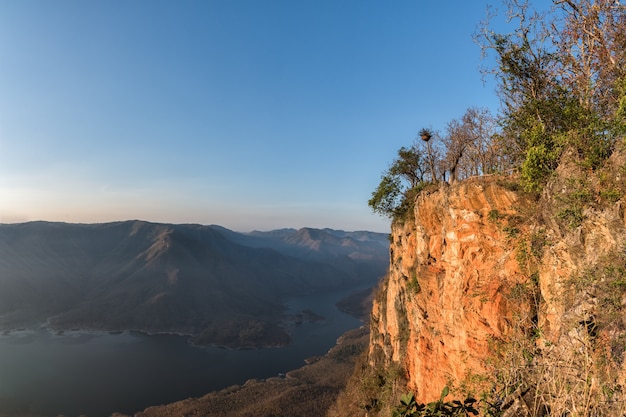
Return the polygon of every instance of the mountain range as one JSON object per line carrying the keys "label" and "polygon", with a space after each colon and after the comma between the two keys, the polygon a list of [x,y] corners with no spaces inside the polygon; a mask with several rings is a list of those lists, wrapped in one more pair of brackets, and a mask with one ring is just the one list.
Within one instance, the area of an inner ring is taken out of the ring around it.
{"label": "mountain range", "polygon": [[218,226],[158,224],[141,221],[125,221],[104,224],[78,224],[39,222],[0,225],[0,331],[8,331],[18,328],[44,327],[59,332],[71,329],[102,331],[119,331],[134,330],[152,333],[176,333],[190,335],[193,343],[204,345],[213,344],[234,347],[278,346],[288,343],[289,337],[285,324],[289,320],[284,302],[290,297],[343,288],[355,288],[374,284],[388,267],[388,234],[369,232],[347,232],[328,229],[284,229],[267,232],[240,233]]}

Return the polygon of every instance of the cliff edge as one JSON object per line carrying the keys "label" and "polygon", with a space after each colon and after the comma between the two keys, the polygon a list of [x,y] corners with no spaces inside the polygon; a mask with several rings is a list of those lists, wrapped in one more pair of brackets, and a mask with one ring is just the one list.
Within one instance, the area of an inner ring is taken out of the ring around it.
{"label": "cliff edge", "polygon": [[516,193],[500,186],[494,178],[475,178],[451,187],[444,185],[432,192],[420,194],[415,205],[415,220],[393,225],[389,273],[373,305],[371,337],[369,356],[372,364],[389,367],[393,361],[406,369],[408,388],[414,391],[418,400],[427,401],[438,397],[442,388],[448,384],[458,385],[475,375],[487,372],[487,359],[490,354],[490,340],[501,337],[511,331],[511,315],[518,306],[505,297],[505,293],[525,279],[515,258],[515,251],[499,224],[490,220],[494,215],[512,217],[519,215],[515,207],[520,198]]}
{"label": "cliff edge", "polygon": [[620,149],[599,169],[594,171],[566,157],[540,195],[521,192],[514,178],[502,176],[473,177],[453,185],[439,184],[420,192],[410,216],[392,224],[389,272],[381,284],[372,309],[370,343],[366,364],[357,370],[350,385],[329,415],[341,415],[340,408],[356,415],[387,415],[398,402],[399,395],[412,390],[418,402],[435,401],[445,386],[450,387],[451,399],[470,395],[480,400],[482,412],[488,415],[521,416],[562,415],[624,415],[626,372],[624,357],[626,347],[626,214],[624,198],[626,194],[626,154]]}

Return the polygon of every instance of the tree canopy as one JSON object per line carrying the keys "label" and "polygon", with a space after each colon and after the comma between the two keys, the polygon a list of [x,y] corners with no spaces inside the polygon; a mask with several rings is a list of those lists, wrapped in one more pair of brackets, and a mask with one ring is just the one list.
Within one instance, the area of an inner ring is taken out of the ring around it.
{"label": "tree canopy", "polygon": [[518,170],[524,190],[538,193],[566,154],[590,169],[597,169],[611,154],[617,142],[626,132],[626,7],[613,0],[554,0],[551,10],[541,13],[532,8],[528,0],[502,0],[506,10],[506,18],[513,29],[507,33],[498,33],[491,28],[492,14],[480,25],[475,38],[485,55],[494,55],[496,64],[484,70],[484,74],[495,78],[501,105],[500,114],[493,116],[487,109],[469,108],[463,116],[448,123],[442,135],[428,130],[428,140],[416,140],[410,148],[401,148],[388,170],[383,173],[379,186],[372,194],[369,204],[375,212],[393,219],[406,212],[410,199],[427,184],[442,181],[454,182],[471,176]]}

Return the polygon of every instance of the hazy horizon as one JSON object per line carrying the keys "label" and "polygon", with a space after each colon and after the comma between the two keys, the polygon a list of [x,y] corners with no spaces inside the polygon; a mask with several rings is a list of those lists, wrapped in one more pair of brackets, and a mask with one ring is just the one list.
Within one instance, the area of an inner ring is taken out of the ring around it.
{"label": "hazy horizon", "polygon": [[108,221],[82,222],[75,222],[37,219],[22,221],[16,221],[10,222],[0,221],[0,225],[15,225],[40,222],[47,223],[75,224],[78,225],[97,225],[111,223],[138,222],[143,222],[156,224],[187,225],[195,225],[211,227],[211,226],[222,227],[238,233],[265,232],[280,230],[321,229],[328,229],[345,232],[368,232],[388,234],[390,230],[385,230],[381,231],[365,229],[347,229],[339,227],[319,226],[301,225],[303,226],[291,226],[287,225],[283,226],[268,228],[263,228],[255,227],[243,230],[232,228],[222,224],[213,223],[181,222],[177,223],[171,222],[154,221],[136,218],[131,218],[127,219],[121,219]]}
{"label": "hazy horizon", "polygon": [[487,107],[496,113],[498,104],[491,81],[481,79],[481,49],[471,41],[473,32],[486,14],[487,1],[420,2],[330,1],[311,2],[268,1],[94,2],[26,0],[18,2],[0,1],[0,209],[0,223],[40,220],[76,223],[98,223],[135,218],[154,222],[216,224],[238,231],[304,226],[388,232],[390,222],[372,213],[366,203],[399,147],[410,145],[422,126],[442,131],[449,120],[462,115],[469,106]]}

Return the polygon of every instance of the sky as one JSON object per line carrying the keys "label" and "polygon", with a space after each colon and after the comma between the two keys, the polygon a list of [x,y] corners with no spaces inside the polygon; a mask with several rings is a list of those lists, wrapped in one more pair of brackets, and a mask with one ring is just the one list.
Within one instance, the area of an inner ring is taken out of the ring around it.
{"label": "sky", "polygon": [[192,0],[170,1],[148,0],[0,0],[0,224],[39,220],[87,223],[140,219],[154,222],[216,224],[238,231],[312,227],[389,232],[389,221],[371,212],[367,202],[400,146],[410,146],[422,126],[442,131],[448,121],[461,116],[471,106],[499,109],[493,81],[480,76],[481,52],[471,37],[486,14],[487,1],[365,0]]}

